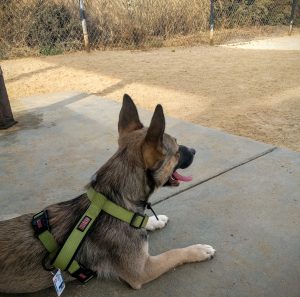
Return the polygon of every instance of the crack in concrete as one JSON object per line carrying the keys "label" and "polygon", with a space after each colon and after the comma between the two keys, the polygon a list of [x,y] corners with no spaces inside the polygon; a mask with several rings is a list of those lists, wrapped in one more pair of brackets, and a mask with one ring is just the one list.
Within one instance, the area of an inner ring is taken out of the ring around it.
{"label": "crack in concrete", "polygon": [[156,205],[160,203],[170,199],[191,189],[198,186],[215,178],[220,176],[237,168],[253,161],[270,153],[276,150],[277,148],[278,147],[273,147],[269,149],[262,152],[262,153],[255,155],[236,165],[234,165],[212,176],[202,180],[197,183],[178,192],[168,196],[158,201],[152,203],[152,205]]}

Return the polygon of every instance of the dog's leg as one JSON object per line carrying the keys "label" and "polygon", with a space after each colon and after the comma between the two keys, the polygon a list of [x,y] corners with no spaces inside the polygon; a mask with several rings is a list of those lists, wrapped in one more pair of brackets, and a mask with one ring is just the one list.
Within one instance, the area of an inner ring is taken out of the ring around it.
{"label": "dog's leg", "polygon": [[158,215],[158,219],[160,220],[157,220],[155,216],[153,216],[149,217],[148,221],[145,227],[147,231],[153,231],[157,229],[161,229],[165,227],[168,221],[168,217],[164,215]]}
{"label": "dog's leg", "polygon": [[[171,250],[156,256],[146,256],[144,260],[142,271],[135,271],[131,273],[127,271],[126,275],[120,275],[132,288],[136,289],[140,289],[142,285],[147,283],[157,278],[164,273],[175,267],[186,263],[199,262],[212,259],[215,253],[216,252],[214,248],[208,245],[197,244],[184,248]],[[137,265],[141,265],[141,263],[136,263]],[[131,267],[133,268],[133,264]]]}

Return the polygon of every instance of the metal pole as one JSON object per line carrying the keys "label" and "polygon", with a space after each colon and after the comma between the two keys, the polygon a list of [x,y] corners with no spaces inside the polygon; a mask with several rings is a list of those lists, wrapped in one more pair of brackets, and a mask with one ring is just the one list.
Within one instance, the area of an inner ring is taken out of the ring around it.
{"label": "metal pole", "polygon": [[89,36],[88,34],[86,20],[85,15],[84,0],[79,0],[80,12],[80,18],[82,25],[83,34],[84,38],[84,43],[86,51],[89,52],[90,50],[89,40]]}
{"label": "metal pole", "polygon": [[293,0],[292,5],[291,15],[290,22],[289,31],[288,35],[291,35],[293,27],[295,17],[295,13],[296,9],[297,0]]}
{"label": "metal pole", "polygon": [[213,41],[214,27],[214,0],[211,0],[210,3],[211,4],[210,7],[210,45],[213,45]]}
{"label": "metal pole", "polygon": [[7,129],[17,123],[18,122],[14,120],[10,105],[8,96],[1,67],[0,65],[0,129]]}

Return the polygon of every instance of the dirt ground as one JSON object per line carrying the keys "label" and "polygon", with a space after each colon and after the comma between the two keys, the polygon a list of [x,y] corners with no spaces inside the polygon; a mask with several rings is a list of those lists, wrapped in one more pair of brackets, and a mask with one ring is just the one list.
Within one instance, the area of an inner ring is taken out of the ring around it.
{"label": "dirt ground", "polygon": [[94,94],[120,101],[125,92],[131,95],[139,106],[152,110],[157,103],[161,103],[164,107],[167,115],[254,139],[300,151],[300,51],[248,50],[206,46],[208,47],[168,48],[146,51],[107,51],[87,53],[79,53],[59,56],[30,58],[2,61],[1,65],[5,76],[7,87],[13,106],[21,104],[22,97],[41,94],[75,90]]}

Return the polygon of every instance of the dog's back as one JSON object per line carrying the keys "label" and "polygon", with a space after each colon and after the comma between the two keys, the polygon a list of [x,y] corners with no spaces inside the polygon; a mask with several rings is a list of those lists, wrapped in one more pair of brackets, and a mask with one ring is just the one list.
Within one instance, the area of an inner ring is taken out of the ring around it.
{"label": "dog's back", "polygon": [[43,287],[47,287],[51,285],[51,278],[45,275],[49,276],[49,272],[44,270],[41,265],[36,265],[37,259],[41,259],[45,253],[44,248],[36,242],[30,223],[32,217],[31,213],[5,221],[0,221],[0,246],[1,250],[0,255],[0,292],[18,293],[19,292],[30,292],[35,291],[42,286]]}

